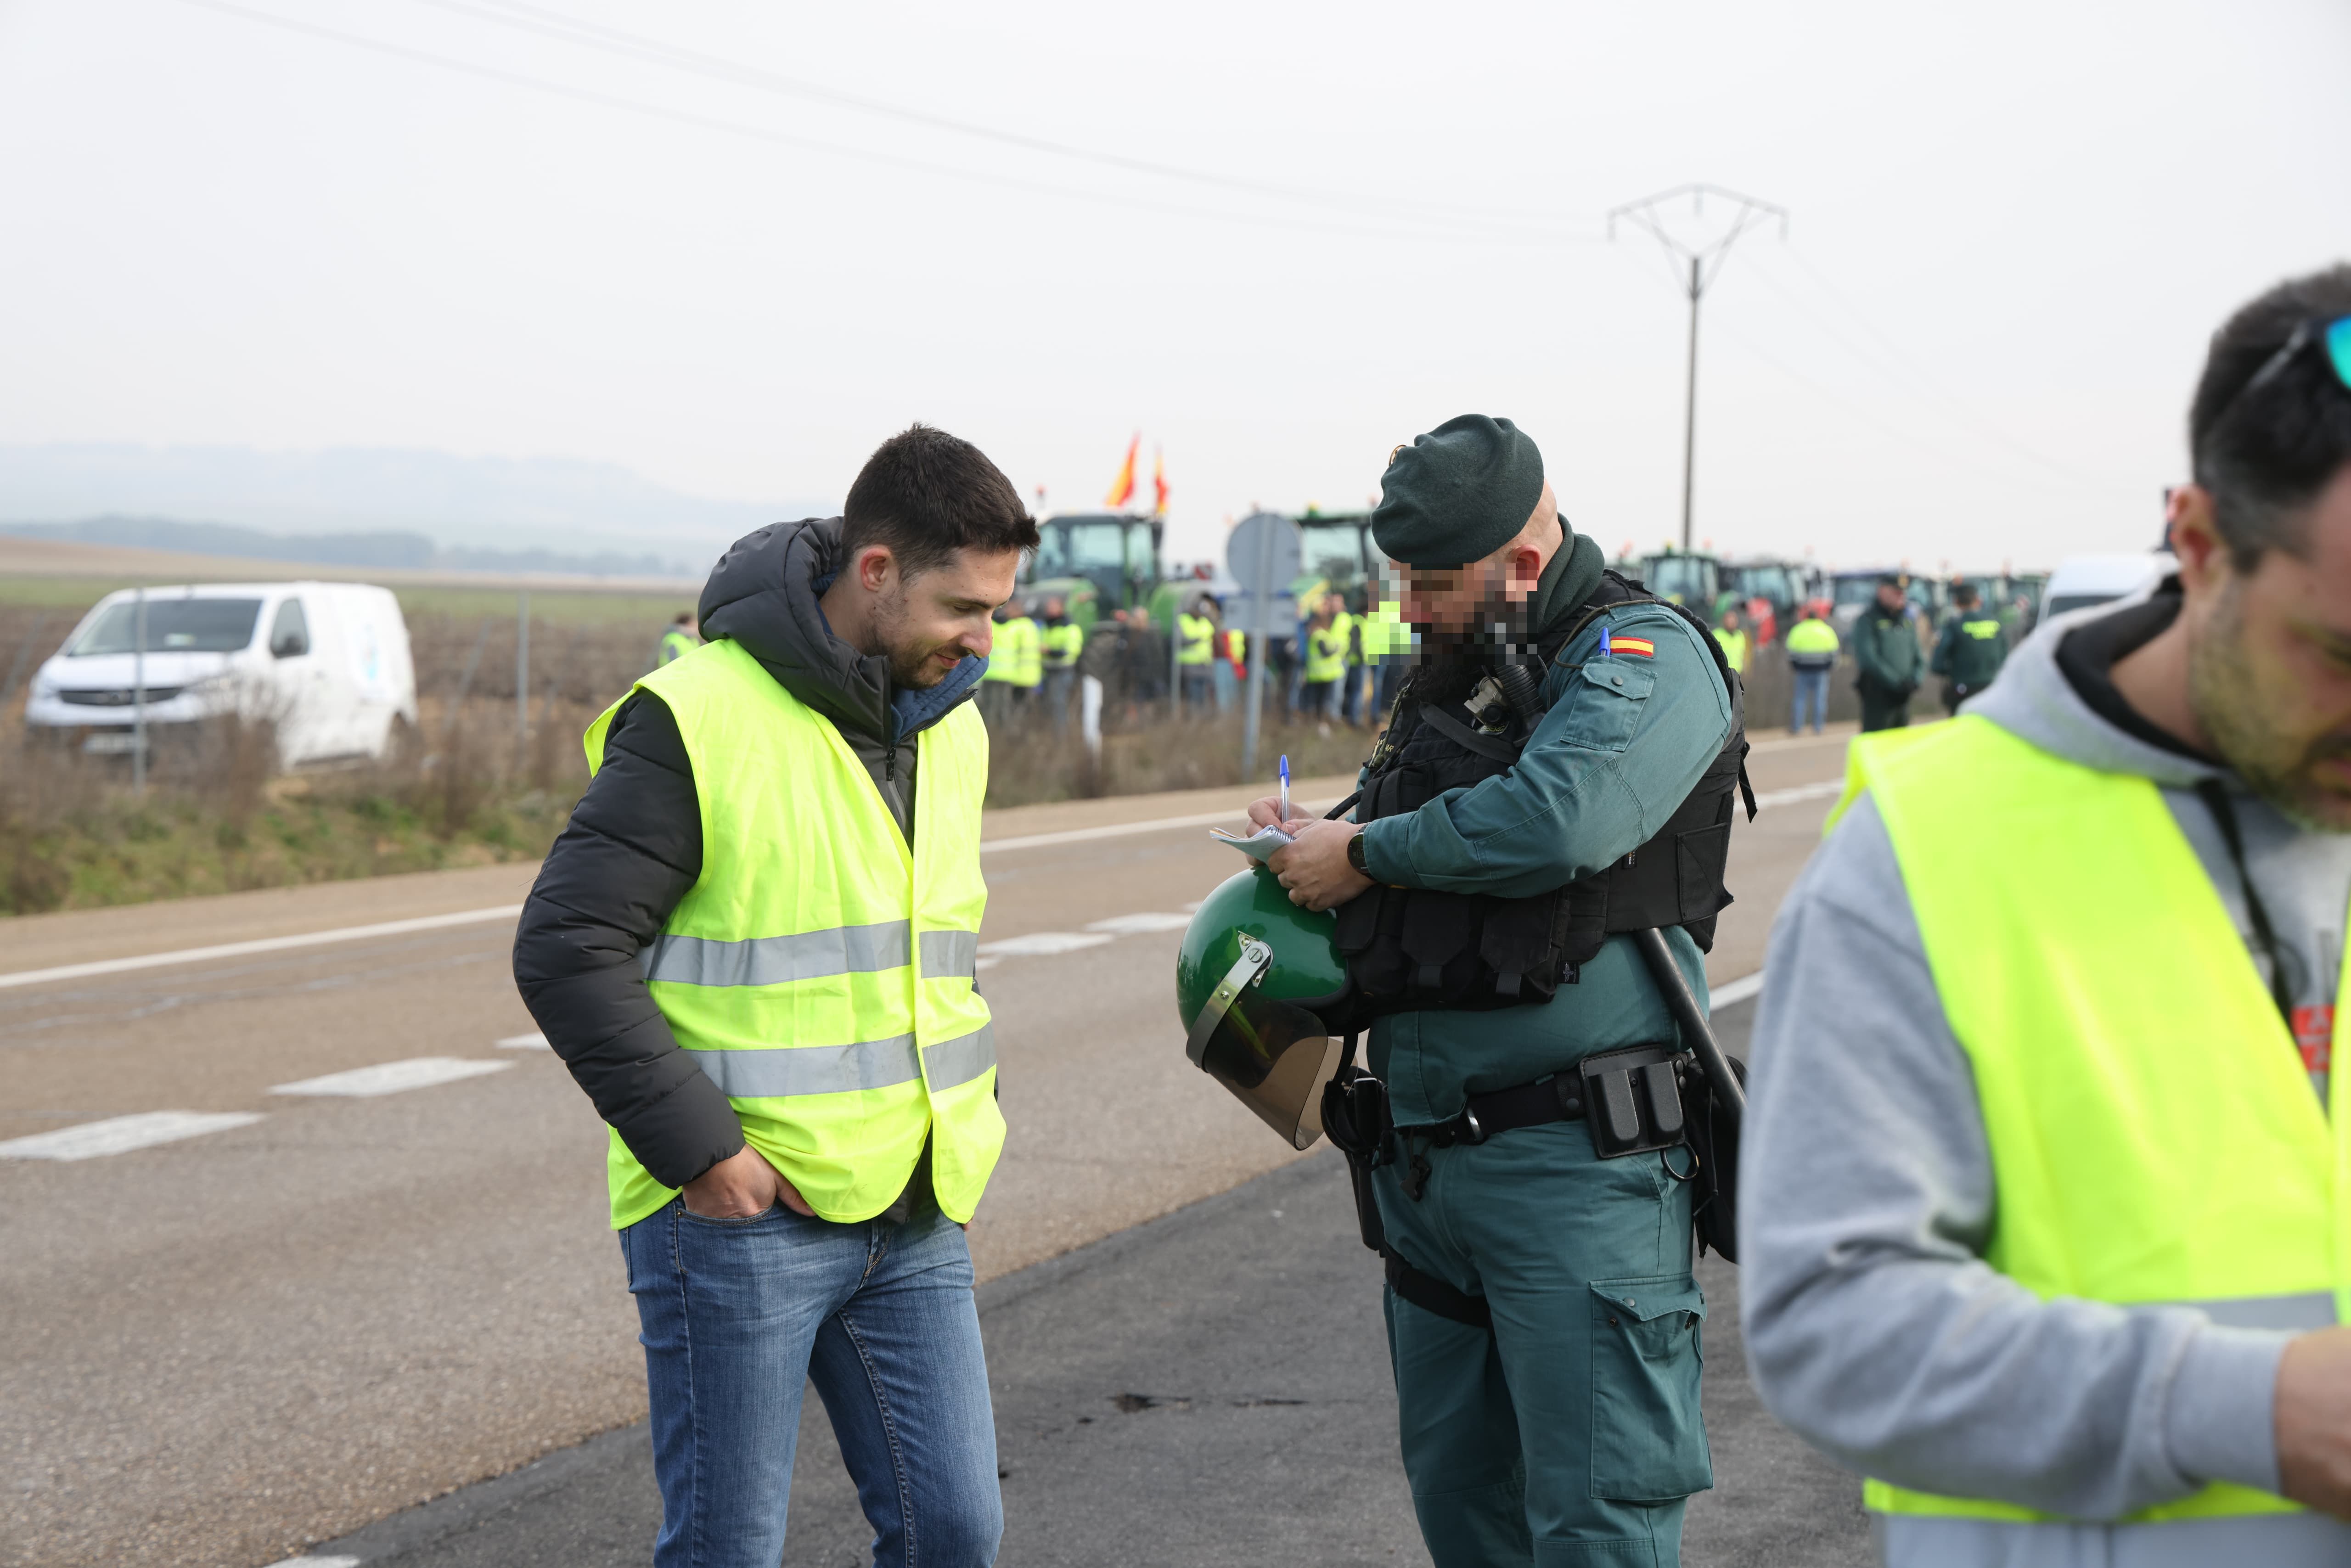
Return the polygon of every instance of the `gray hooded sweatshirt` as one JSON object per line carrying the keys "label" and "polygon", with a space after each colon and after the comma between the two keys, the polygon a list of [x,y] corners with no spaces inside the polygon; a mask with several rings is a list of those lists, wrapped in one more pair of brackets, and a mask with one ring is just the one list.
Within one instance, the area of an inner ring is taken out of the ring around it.
{"label": "gray hooded sweatshirt", "polygon": [[[1771,936],[1741,1164],[1742,1321],[1755,1384],[1776,1416],[1841,1463],[1898,1485],[1949,1495],[1998,1499],[2083,1521],[2110,1521],[2223,1479],[2273,1492],[2279,1484],[2272,1412],[2277,1363],[2288,1337],[2335,1321],[2331,1296],[2193,1306],[2129,1306],[2038,1297],[1981,1260],[1995,1219],[1993,1172],[1969,1061],[1946,1019],[1884,821],[1865,794],[1839,822],[1787,898]],[[2154,780],[2267,977],[2271,960],[2248,915],[2247,879],[2268,915],[2296,1009],[2333,1005],[2351,883],[2351,837],[2304,831],[2247,792],[2226,769],[2163,743],[2119,706],[2105,670],[2169,622],[2178,603],[2161,597],[2060,616],[2035,632],[1967,710],[2064,758]],[[2246,1568],[2351,1563],[2351,1528],[2313,1513],[2155,1524],[2025,1524],[1896,1515],[1878,1520],[1882,1550],[1900,1568],[2161,1568],[2232,1559]],[[2197,785],[2216,779],[2227,789],[2243,837],[2241,873]]]}

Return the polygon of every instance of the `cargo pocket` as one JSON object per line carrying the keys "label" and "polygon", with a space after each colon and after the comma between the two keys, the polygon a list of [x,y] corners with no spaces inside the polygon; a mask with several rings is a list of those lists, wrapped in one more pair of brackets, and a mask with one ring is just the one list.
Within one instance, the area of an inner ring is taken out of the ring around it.
{"label": "cargo pocket", "polygon": [[1658,1503],[1712,1487],[1710,1460],[1700,1409],[1702,1293],[1690,1274],[1597,1281],[1591,1283],[1592,1385],[1591,1496],[1614,1500]]}

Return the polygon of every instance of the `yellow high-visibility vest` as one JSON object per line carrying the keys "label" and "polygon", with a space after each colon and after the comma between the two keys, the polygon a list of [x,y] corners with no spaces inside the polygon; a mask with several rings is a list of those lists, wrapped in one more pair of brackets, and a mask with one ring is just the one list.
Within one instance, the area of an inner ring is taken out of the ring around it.
{"label": "yellow high-visibility vest", "polygon": [[1208,617],[1186,612],[1179,615],[1177,622],[1179,643],[1176,660],[1179,666],[1206,666],[1212,662],[1215,624]]}
{"label": "yellow high-visibility vest", "polygon": [[1042,640],[1038,622],[1025,614],[1000,622],[994,629],[989,663],[982,680],[1008,683],[1019,687],[1033,687],[1041,684],[1043,672]]}
{"label": "yellow high-visibility vest", "polygon": [[1398,604],[1390,601],[1383,601],[1376,603],[1367,615],[1360,619],[1362,653],[1368,662],[1409,651],[1411,644],[1411,628],[1401,621]]}
{"label": "yellow high-visibility vest", "polygon": [[674,628],[664,634],[659,650],[659,664],[668,664],[701,644],[697,638],[681,630]]}
{"label": "yellow high-visibility vest", "polygon": [[1800,621],[1790,631],[1786,644],[1791,654],[1837,654],[1840,645],[1838,636],[1830,622],[1817,617],[1808,617]]}
{"label": "yellow high-visibility vest", "polygon": [[[2316,1101],[2294,1041],[2210,880],[2151,781],[2099,771],[2055,756],[1978,716],[1862,737],[1852,748],[1846,801],[1866,789],[1886,826],[1946,1015],[1970,1061],[1995,1175],[1997,1223],[1985,1261],[2039,1295],[2126,1303],[2195,1302],[2222,1324],[2329,1323],[2342,1319],[2351,1271],[2351,1115],[2341,1071],[2331,1078],[2332,1115]],[[1864,1500],[1875,1511],[2032,1522],[2050,1518],[2008,1503],[1935,1495],[1870,1480]],[[2241,1486],[2217,1482],[2180,1500],[2128,1516],[2132,1523],[2279,1512],[2297,1506]],[[2333,1048],[2345,1051],[2351,1008],[2338,1005]]]}
{"label": "yellow high-visibility vest", "polygon": [[[671,710],[694,768],[705,850],[701,874],[642,958],[650,992],[680,1044],[728,1096],[750,1145],[775,1164],[822,1218],[850,1223],[876,1216],[906,1186],[927,1137],[938,1207],[957,1222],[969,1219],[1001,1150],[1005,1129],[994,1095],[996,1067],[989,1009],[973,987],[985,890],[977,852],[988,767],[987,731],[968,703],[919,735],[920,803],[910,846],[865,768],[832,723],[792,696],[733,640],[719,640],[637,682]],[[613,1226],[622,1228],[660,1208],[672,1197],[612,1134],[607,1160]],[[588,764],[599,768],[614,704],[586,732]]]}
{"label": "yellow high-visibility vest", "polygon": [[1084,629],[1073,622],[1065,622],[1058,625],[1047,625],[1041,632],[1042,664],[1047,670],[1074,668],[1082,654],[1086,640]]}
{"label": "yellow high-visibility vest", "polygon": [[1303,678],[1307,683],[1319,684],[1342,679],[1346,667],[1348,640],[1344,630],[1335,620],[1328,629],[1310,629]]}
{"label": "yellow high-visibility vest", "polygon": [[1713,635],[1731,669],[1743,674],[1746,669],[1750,647],[1749,640],[1745,632],[1719,627],[1713,630]]}

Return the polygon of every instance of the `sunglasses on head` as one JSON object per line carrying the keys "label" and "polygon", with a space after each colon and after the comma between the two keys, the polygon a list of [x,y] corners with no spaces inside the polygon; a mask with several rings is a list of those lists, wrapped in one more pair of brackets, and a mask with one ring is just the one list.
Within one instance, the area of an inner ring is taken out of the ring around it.
{"label": "sunglasses on head", "polygon": [[2314,342],[2323,342],[2337,383],[2351,392],[2351,315],[2329,319],[2304,319],[2286,340],[2222,406],[2209,428],[2216,428],[2250,395],[2275,380],[2299,354]]}

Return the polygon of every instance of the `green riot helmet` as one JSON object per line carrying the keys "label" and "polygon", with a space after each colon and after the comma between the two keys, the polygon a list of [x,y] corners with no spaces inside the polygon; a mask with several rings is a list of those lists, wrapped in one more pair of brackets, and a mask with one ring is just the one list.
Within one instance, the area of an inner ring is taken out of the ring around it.
{"label": "green riot helmet", "polygon": [[1345,965],[1332,945],[1336,917],[1294,905],[1270,870],[1255,864],[1221,883],[1196,910],[1182,940],[1176,970],[1179,1019],[1187,1030],[1187,1055],[1296,1148],[1306,1149],[1320,1136],[1322,1088],[1336,1070],[1341,1050],[1314,1009],[1342,1000],[1346,989]]}

